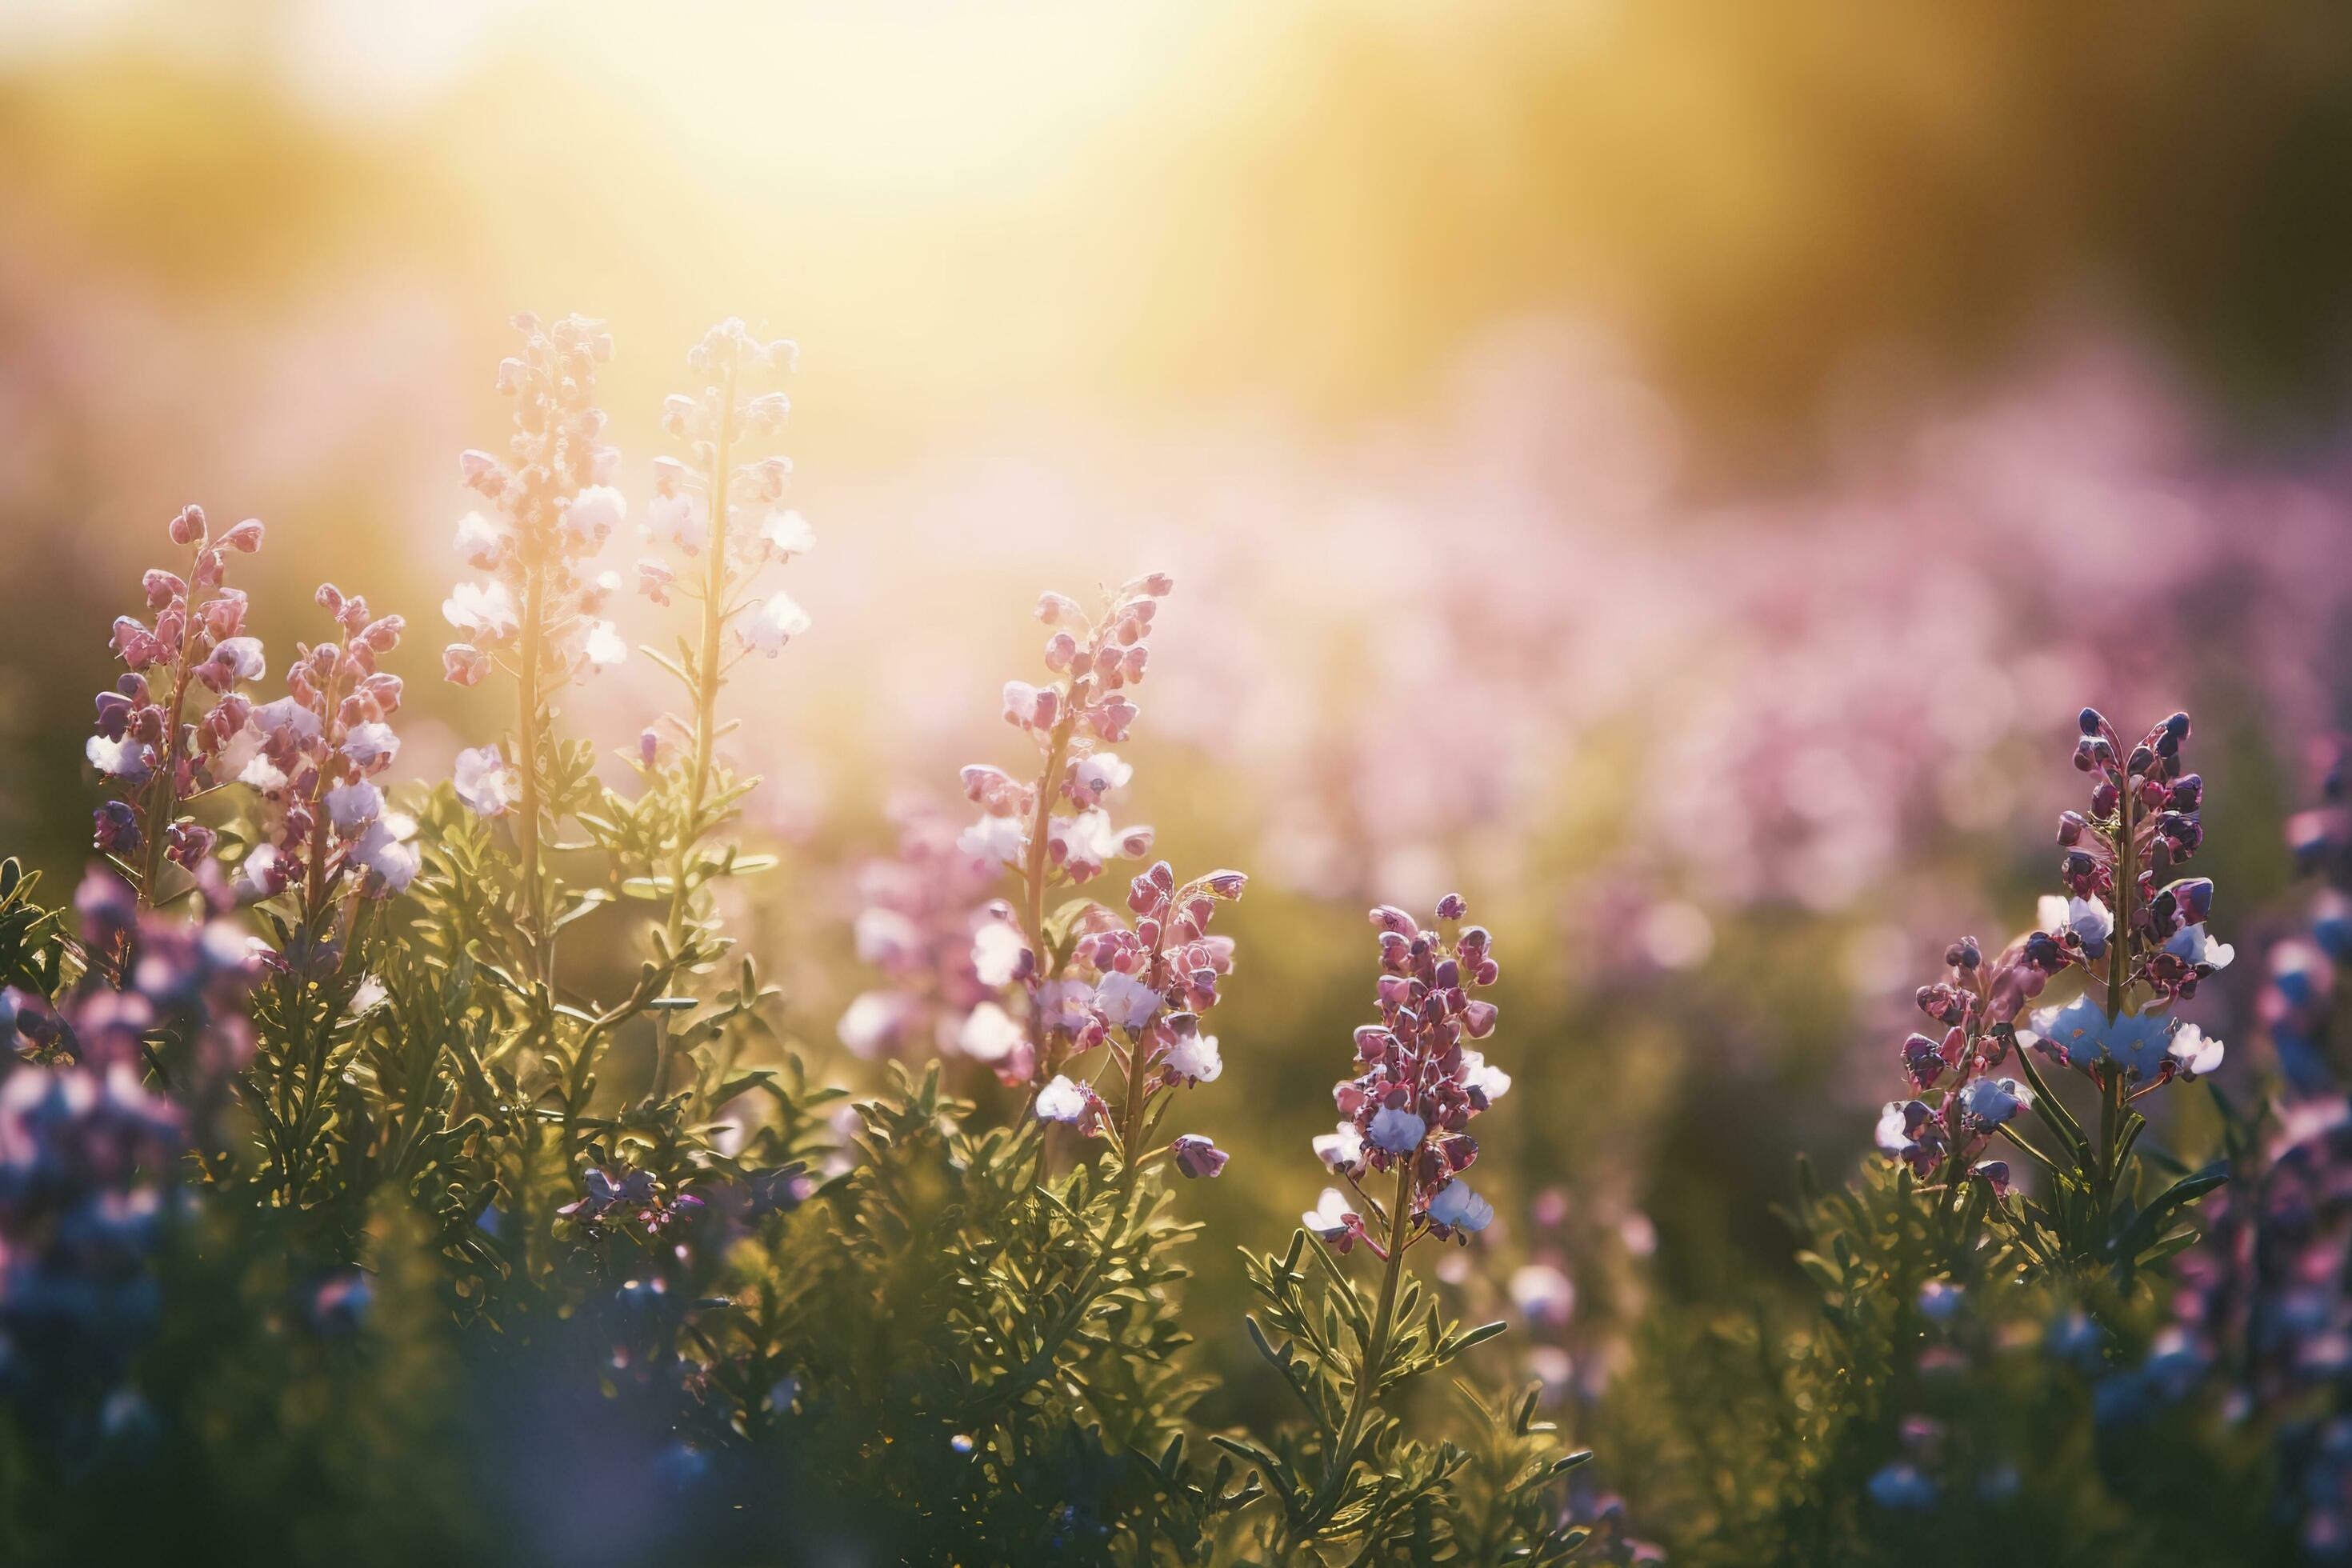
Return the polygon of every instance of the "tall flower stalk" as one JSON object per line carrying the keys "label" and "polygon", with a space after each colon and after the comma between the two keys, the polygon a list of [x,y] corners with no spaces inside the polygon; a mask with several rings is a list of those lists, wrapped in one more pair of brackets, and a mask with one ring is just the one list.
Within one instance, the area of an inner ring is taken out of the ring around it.
{"label": "tall flower stalk", "polygon": [[509,795],[520,868],[515,948],[521,968],[541,990],[553,986],[555,935],[564,919],[548,862],[549,837],[580,795],[581,779],[558,753],[554,734],[556,695],[572,680],[625,658],[626,647],[611,623],[595,615],[619,583],[614,573],[591,576],[589,563],[625,513],[625,501],[610,485],[619,454],[603,440],[606,417],[593,404],[596,367],[610,358],[613,341],[602,323],[573,315],[546,325],[529,313],[514,319],[523,346],[499,366],[499,387],[516,404],[508,459],[471,449],[459,459],[463,481],[494,505],[495,514],[470,513],[457,526],[457,548],[488,580],[458,584],[444,605],[445,617],[467,638],[444,650],[445,678],[470,687],[497,667],[516,680],[515,731],[506,752],[488,747],[460,758],[461,794],[485,815],[507,815]]}
{"label": "tall flower stalk", "polygon": [[[1379,1020],[1356,1029],[1356,1073],[1334,1087],[1340,1120],[1333,1132],[1315,1139],[1315,1152],[1347,1188],[1328,1187],[1286,1257],[1252,1263],[1265,1320],[1249,1322],[1255,1343],[1315,1418],[1319,1440],[1311,1451],[1286,1455],[1239,1439],[1219,1440],[1265,1469],[1283,1510],[1282,1544],[1291,1552],[1339,1534],[1377,1540],[1382,1521],[1444,1480],[1447,1461],[1403,1440],[1394,1420],[1381,1414],[1381,1395],[1503,1329],[1499,1322],[1466,1331],[1442,1322],[1423,1295],[1406,1261],[1422,1242],[1464,1242],[1491,1223],[1495,1210],[1462,1177],[1479,1154],[1467,1125],[1509,1089],[1511,1079],[1470,1044],[1494,1033],[1498,1009],[1475,995],[1500,974],[1486,929],[1464,925],[1464,900],[1449,894],[1426,930],[1403,910],[1385,905],[1370,912],[1380,940]],[[1370,1297],[1331,1260],[1363,1246],[1381,1264]],[[1326,1288],[1321,1304],[1308,1296],[1299,1261],[1307,1235],[1319,1241]]]}
{"label": "tall flower stalk", "polygon": [[[1946,1031],[1939,1038],[1915,1033],[1902,1046],[1903,1065],[1920,1098],[1886,1104],[1876,1134],[1880,1148],[1946,1196],[1948,1238],[1957,1246],[1979,1206],[2006,1217],[2012,1237],[2038,1261],[2106,1262],[2126,1275],[2161,1237],[2173,1214],[2221,1180],[2217,1171],[2187,1178],[2141,1207],[2129,1157],[2146,1124],[2134,1102],[2177,1079],[2192,1079],[2219,1067],[2224,1047],[2170,1011],[2233,955],[2205,931],[2214,889],[2205,879],[2166,879],[2201,845],[2202,779],[2182,770],[2189,718],[2175,713],[2126,750],[2103,715],[2084,709],[2074,763],[2094,779],[2086,811],[2063,813],[2058,831],[2064,895],[2042,899],[2039,924],[1990,961],[1969,937],[1948,949],[1946,977],[1916,993],[1920,1010]],[[2036,1055],[2088,1077],[2099,1098],[2095,1129],[2085,1125],[2050,1088],[2033,1061]],[[2008,1162],[1978,1158],[1996,1135],[2040,1166],[2048,1183],[2044,1197],[2011,1203]],[[2084,973],[2085,989],[2073,1001],[2021,1016],[2051,980],[2072,968]],[[2053,1145],[2027,1137],[2018,1118],[2030,1109]],[[2013,1052],[2023,1081],[1994,1075]],[[1983,1191],[1962,1213],[1963,1189],[1973,1183]]]}
{"label": "tall flower stalk", "polygon": [[[185,805],[237,775],[236,763],[225,765],[220,752],[245,726],[250,704],[239,689],[266,672],[262,644],[243,631],[247,598],[226,584],[227,554],[258,551],[265,532],[261,522],[247,519],[214,539],[202,509],[190,505],[175,516],[167,530],[172,542],[189,552],[185,578],[158,567],[144,574],[143,584],[152,626],[125,615],[114,621],[110,642],[127,670],[112,689],[98,693],[94,732],[85,745],[86,759],[117,794],[95,813],[94,843],[128,877],[142,909],[163,902],[166,863],[194,875],[215,848],[215,834],[184,816]],[[196,721],[187,718],[188,701],[198,685],[214,695],[213,706]]]}
{"label": "tall flower stalk", "polygon": [[[698,895],[709,879],[740,865],[730,855],[711,853],[707,842],[731,816],[737,801],[758,781],[728,776],[718,763],[720,697],[734,665],[756,651],[772,658],[811,624],[802,609],[782,592],[757,593],[761,570],[809,550],[814,535],[798,512],[782,508],[792,464],[776,453],[747,458],[744,447],[781,431],[790,409],[786,395],[767,384],[793,368],[797,352],[789,341],[761,342],[732,318],[711,329],[688,357],[700,390],[667,399],[664,427],[687,446],[684,458],[660,458],[645,523],[646,535],[688,563],[683,573],[659,556],[639,563],[639,589],[662,604],[680,593],[698,605],[695,637],[680,643],[677,658],[650,655],[683,684],[689,699],[686,723],[666,720],[641,751],[639,766],[660,783],[668,810],[656,888],[665,901],[656,960],[676,973],[705,965],[721,950],[697,912]],[[671,1009],[656,1014],[656,1059],[648,1097],[657,1100],[668,1092],[678,1043]],[[664,767],[661,728],[683,729],[685,761]]]}
{"label": "tall flower stalk", "polygon": [[961,772],[966,795],[984,814],[960,842],[977,859],[1006,865],[1014,882],[1021,958],[1013,976],[1027,990],[1026,1036],[1016,1063],[999,1070],[1013,1080],[1050,1079],[1072,1037],[1063,1024],[1061,979],[1076,933],[1055,928],[1045,910],[1046,894],[1055,884],[1084,885],[1115,858],[1139,858],[1149,852],[1154,837],[1148,826],[1114,827],[1103,802],[1132,777],[1132,768],[1103,747],[1125,742],[1139,712],[1128,692],[1143,679],[1149,661],[1148,637],[1160,600],[1173,590],[1171,577],[1157,573],[1127,583],[1091,617],[1069,596],[1049,592],[1040,599],[1036,616],[1053,629],[1044,657],[1055,679],[1045,686],[1012,680],[1003,688],[1004,719],[1035,743],[1039,759],[1035,773],[1025,780],[989,765],[970,765]]}

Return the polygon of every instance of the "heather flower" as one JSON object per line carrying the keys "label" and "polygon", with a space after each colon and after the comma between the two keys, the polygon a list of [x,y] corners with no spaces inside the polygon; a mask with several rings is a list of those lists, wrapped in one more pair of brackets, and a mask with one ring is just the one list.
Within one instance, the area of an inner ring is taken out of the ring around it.
{"label": "heather flower", "polygon": [[1187,1133],[1172,1140],[1170,1145],[1171,1156],[1181,1174],[1189,1178],[1215,1177],[1222,1173],[1230,1159],[1229,1154],[1216,1148],[1209,1138]]}
{"label": "heather flower", "polygon": [[[2176,1078],[2191,1079],[2219,1068],[2224,1048],[2167,1010],[2233,956],[2204,931],[2213,889],[2203,879],[2164,879],[2201,845],[2202,781],[2180,767],[2189,721],[2175,713],[2126,750],[2102,715],[2085,709],[2079,717],[2075,765],[2094,778],[2087,810],[2063,813],[2057,833],[2065,894],[2040,900],[2039,925],[1990,961],[1972,937],[1949,946],[1945,977],[1918,990],[1916,1003],[1941,1034],[1913,1033],[1899,1049],[1905,1073],[1920,1097],[1886,1105],[1874,1135],[1879,1149],[1924,1177],[1977,1175],[2001,1198],[2010,1185],[2005,1162],[1975,1163],[1991,1134],[2008,1129],[2021,1108],[2035,1108],[2071,1152],[2078,1134],[2016,1079],[1991,1076],[2017,1044],[2091,1078],[2107,1102],[2098,1125],[2117,1148],[2095,1151],[2096,1164],[2083,1177],[2105,1202],[2123,1143],[2134,1134],[2127,1101]],[[2084,971],[2089,985],[2080,995],[2020,1017],[2050,980],[2074,967]]]}
{"label": "heather flower", "polygon": [[1425,1212],[1431,1223],[1442,1235],[1448,1231],[1473,1233],[1483,1230],[1491,1223],[1494,1214],[1493,1205],[1478,1195],[1463,1181],[1456,1178],[1439,1190],[1428,1202]]}
{"label": "heather flower", "polygon": [[404,891],[417,868],[410,819],[388,812],[373,778],[388,768],[399,750],[399,738],[388,721],[402,706],[403,682],[379,667],[380,657],[396,648],[405,629],[401,616],[374,616],[364,599],[322,584],[315,600],[332,618],[341,640],[298,647],[285,697],[259,706],[241,704],[241,724],[219,739],[215,752],[226,766],[243,762],[237,776],[257,794],[259,825],[238,880],[248,897],[267,898],[299,883],[308,911],[320,910],[347,871],[356,870],[362,896],[383,899]]}
{"label": "heather flower", "polygon": [[1398,1172],[1390,1249],[1410,1244],[1418,1220],[1441,1238],[1480,1230],[1492,1219],[1492,1208],[1457,1178],[1478,1154],[1466,1127],[1510,1082],[1465,1041],[1491,1035],[1497,1019],[1493,1006],[1472,994],[1494,984],[1500,973],[1489,934],[1483,927],[1460,925],[1467,910],[1457,895],[1440,902],[1433,930],[1426,931],[1402,910],[1386,905],[1371,911],[1383,971],[1376,988],[1381,1020],[1356,1030],[1357,1075],[1336,1085],[1335,1100],[1349,1130],[1314,1141],[1318,1158],[1355,1182],[1370,1172]]}
{"label": "heather flower", "polygon": [[[92,843],[132,878],[140,900],[152,904],[162,892],[162,867],[167,858],[194,876],[209,854],[214,837],[181,816],[182,802],[242,776],[245,763],[221,756],[226,744],[241,728],[251,705],[238,688],[265,675],[262,643],[243,632],[247,596],[226,584],[227,553],[257,550],[263,534],[260,523],[247,521],[214,541],[201,509],[191,506],[174,517],[167,531],[173,543],[189,552],[186,575],[152,568],[142,581],[152,624],[125,615],[114,621],[110,641],[127,670],[111,689],[97,694],[94,732],[85,745],[85,759],[120,796],[98,808]],[[214,699],[201,716],[189,711],[199,687]]]}
{"label": "heather flower", "polygon": [[1037,1094],[1034,1110],[1040,1120],[1075,1125],[1085,1121],[1100,1103],[1091,1089],[1062,1075],[1057,1075]]}
{"label": "heather flower", "polygon": [[489,745],[460,751],[456,760],[453,784],[458,798],[477,814],[489,818],[503,816],[520,798],[520,779],[516,771],[507,764],[498,745]]}
{"label": "heather flower", "polygon": [[1000,1003],[1003,988],[1022,979],[1030,951],[1006,907],[988,901],[1001,868],[983,864],[959,847],[957,825],[930,803],[907,799],[893,805],[898,837],[893,856],[867,861],[856,873],[861,909],[855,924],[858,958],[881,971],[886,988],[863,993],[851,1003],[838,1027],[843,1043],[862,1058],[906,1051],[965,1054],[962,1035],[974,1010],[985,1002],[994,1012],[974,1033],[990,1063],[1005,1062],[1027,1037]]}
{"label": "heather flower", "polygon": [[[773,521],[793,467],[786,457],[760,449],[781,431],[790,401],[769,384],[795,367],[798,351],[789,341],[761,341],[738,319],[711,327],[686,356],[693,389],[665,399],[663,426],[680,452],[657,459],[642,531],[649,542],[677,552],[675,561],[652,558],[638,563],[639,587],[658,603],[681,595],[696,605],[696,625],[677,660],[660,661],[686,691],[687,711],[659,721],[684,737],[680,766],[646,763],[648,807],[658,802],[678,823],[655,871],[667,885],[655,954],[690,974],[707,968],[718,951],[701,933],[710,912],[698,890],[733,868],[732,856],[705,847],[731,816],[730,778],[719,758],[721,694],[734,665],[755,652],[774,658],[790,639],[809,630],[810,619],[788,595],[762,583],[770,568],[809,546],[809,531]],[[656,1017],[652,1098],[667,1092],[674,1059],[673,1020],[667,1011]]]}

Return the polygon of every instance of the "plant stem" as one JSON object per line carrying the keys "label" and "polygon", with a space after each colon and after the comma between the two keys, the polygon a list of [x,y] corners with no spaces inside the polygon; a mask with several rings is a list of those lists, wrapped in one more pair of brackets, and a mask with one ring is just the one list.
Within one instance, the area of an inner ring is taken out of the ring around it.
{"label": "plant stem", "polygon": [[522,928],[532,979],[546,982],[544,890],[541,837],[541,797],[540,773],[541,730],[540,720],[545,584],[544,566],[533,565],[526,573],[518,677],[518,748],[520,753],[520,788],[517,828],[524,879],[525,916]]}
{"label": "plant stem", "polygon": [[[730,366],[723,374],[709,492],[710,534],[701,610],[700,642],[696,667],[694,748],[688,784],[688,808],[679,827],[665,927],[665,960],[674,961],[683,939],[689,901],[689,878],[699,838],[714,752],[718,699],[724,681],[720,666],[726,613],[730,470],[733,417],[733,372]],[[673,1060],[670,1013],[665,1009],[657,1018],[656,1060],[648,1100],[659,1100],[666,1091]]]}
{"label": "plant stem", "polygon": [[1352,1451],[1375,1403],[1384,1371],[1409,1237],[1413,1191],[1413,1154],[1408,1153],[1399,1159],[1397,1189],[1391,1203],[1390,1234],[1383,1278],[1360,1371],[1341,1431],[1330,1453],[1328,1471],[1308,1511],[1309,1531],[1318,1530],[1339,1502],[1352,1463]]}

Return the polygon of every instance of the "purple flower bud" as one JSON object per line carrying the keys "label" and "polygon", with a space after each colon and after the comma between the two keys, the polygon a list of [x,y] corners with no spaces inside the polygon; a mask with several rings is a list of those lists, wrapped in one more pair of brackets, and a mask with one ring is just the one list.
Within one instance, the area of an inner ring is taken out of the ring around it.
{"label": "purple flower bud", "polygon": [[1222,1173],[1230,1159],[1228,1152],[1217,1149],[1209,1138],[1187,1133],[1174,1139],[1170,1146],[1171,1153],[1181,1173],[1188,1178],[1215,1177]]}

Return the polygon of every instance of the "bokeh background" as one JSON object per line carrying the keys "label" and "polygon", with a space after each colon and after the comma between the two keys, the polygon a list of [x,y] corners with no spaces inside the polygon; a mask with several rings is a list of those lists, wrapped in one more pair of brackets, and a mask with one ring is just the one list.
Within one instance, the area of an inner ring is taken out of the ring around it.
{"label": "bokeh background", "polygon": [[[309,632],[309,589],[328,577],[428,626],[456,575],[457,450],[501,438],[492,374],[516,310],[605,317],[620,342],[604,396],[639,495],[688,344],[724,314],[798,340],[795,500],[821,539],[790,583],[816,627],[734,690],[740,758],[767,775],[746,830],[788,850],[742,912],[789,986],[789,1026],[824,1071],[874,1083],[835,1023],[879,977],[856,963],[852,922],[914,801],[952,806],[955,764],[1017,758],[995,690],[1037,669],[1034,597],[1166,568],[1179,579],[1144,693],[1132,802],[1181,867],[1250,870],[1220,1082],[1192,1103],[1244,1178],[1196,1186],[1199,1334],[1213,1358],[1244,1367],[1237,1246],[1278,1247],[1321,1183],[1308,1149],[1370,989],[1369,900],[1423,905],[1457,886],[1499,933],[1511,1100],[1482,1127],[1501,1222],[1447,1267],[1465,1310],[1501,1308],[1557,1398],[1604,1405],[1641,1313],[1735,1306],[1787,1289],[1792,1156],[1850,1170],[1895,1071],[1910,994],[1953,936],[2009,937],[2044,889],[2074,709],[2094,701],[2131,729],[2183,705],[2198,715],[2221,924],[2255,937],[2288,872],[2277,837],[2309,740],[2344,722],[2352,647],[2352,11],[2316,0],[1866,6],[1829,0],[1573,0],[1565,4],[949,4],[17,0],[0,8],[0,542],[13,570],[0,635],[0,838],[59,873],[81,859],[91,796],[78,761],[112,618],[181,502],[272,525],[249,583],[273,650]],[[404,775],[427,782],[502,722],[488,696],[441,687],[417,638]],[[568,721],[615,742],[636,733],[666,698],[642,660],[574,701]],[[1239,1376],[1203,1417],[1249,1415],[1258,1385]],[[2231,1035],[2234,998],[2209,994],[2203,1021]]]}

